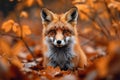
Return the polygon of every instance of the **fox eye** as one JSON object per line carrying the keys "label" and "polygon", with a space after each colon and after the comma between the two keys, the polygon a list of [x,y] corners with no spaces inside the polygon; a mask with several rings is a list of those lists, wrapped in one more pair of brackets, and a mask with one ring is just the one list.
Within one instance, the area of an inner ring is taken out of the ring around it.
{"label": "fox eye", "polygon": [[63,30],[63,34],[66,36],[70,36],[71,32],[68,30]]}
{"label": "fox eye", "polygon": [[50,35],[55,35],[56,33],[56,31],[54,30],[52,30],[47,33]]}

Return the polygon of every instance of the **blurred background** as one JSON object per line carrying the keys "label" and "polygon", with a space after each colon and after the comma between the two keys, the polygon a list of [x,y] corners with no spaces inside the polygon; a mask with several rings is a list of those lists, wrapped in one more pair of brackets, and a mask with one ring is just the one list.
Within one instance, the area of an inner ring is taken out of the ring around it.
{"label": "blurred background", "polygon": [[[118,0],[0,0],[0,80],[9,80],[11,79],[18,80],[18,78],[21,80],[74,80],[119,80],[120,78],[120,68],[119,70],[120,64],[120,1]],[[45,7],[54,12],[55,13],[59,14],[64,13],[73,7],[77,7],[78,8],[79,16],[78,21],[77,28],[79,35],[80,44],[83,49],[85,52],[88,58],[88,65],[86,69],[82,71],[78,69],[77,73],[72,73],[72,74],[68,71],[64,72],[60,71],[59,68],[56,69],[49,67],[46,69],[43,68],[42,65],[43,58],[41,50],[42,49],[41,42],[42,36],[41,38],[42,28],[40,13],[41,9],[43,8]],[[29,78],[28,74],[33,76]],[[5,76],[8,75],[8,77]],[[57,72],[59,73],[54,73]]]}

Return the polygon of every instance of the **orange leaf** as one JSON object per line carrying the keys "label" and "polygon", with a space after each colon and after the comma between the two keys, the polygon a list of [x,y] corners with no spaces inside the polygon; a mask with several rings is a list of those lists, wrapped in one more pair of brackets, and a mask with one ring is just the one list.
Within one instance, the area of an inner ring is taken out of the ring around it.
{"label": "orange leaf", "polygon": [[4,39],[0,38],[0,48],[1,46],[0,50],[2,51],[1,54],[2,52],[1,56],[2,55],[8,56],[11,52],[9,43]]}
{"label": "orange leaf", "polygon": [[[25,37],[26,35],[30,35],[31,33],[31,31],[29,27],[30,26],[24,25],[22,27],[22,32],[20,28],[21,27],[18,28],[16,34],[19,36]],[[22,34],[21,36],[21,31],[22,33]]]}
{"label": "orange leaf", "polygon": [[16,65],[18,68],[22,68],[23,66],[23,65],[19,59],[18,60],[17,56],[13,56],[10,60],[12,64]]}
{"label": "orange leaf", "polygon": [[78,3],[77,5],[74,5],[78,8],[79,14],[81,19],[88,20],[88,17],[84,14],[79,11],[83,11],[88,14],[89,12],[90,14],[90,8],[89,10],[88,5],[84,4],[79,5]]}
{"label": "orange leaf", "polygon": [[14,21],[13,20],[9,20],[5,22],[4,22],[2,26],[2,29],[6,31],[4,32],[9,32],[11,30],[14,23]]}
{"label": "orange leaf", "polygon": [[28,18],[28,13],[24,11],[23,10],[20,14],[20,17]]}
{"label": "orange leaf", "polygon": [[12,27],[12,29],[15,33],[16,32],[19,26],[19,24],[15,23],[14,24]]}
{"label": "orange leaf", "polygon": [[41,6],[43,6],[43,4],[42,0],[37,0],[38,4]]}
{"label": "orange leaf", "polygon": [[23,27],[23,31],[25,35],[30,35],[31,34],[31,30],[30,30],[29,26],[25,25],[21,26]]}
{"label": "orange leaf", "polygon": [[34,0],[26,0],[26,4],[28,7],[32,6],[32,5],[34,2]]}
{"label": "orange leaf", "polygon": [[11,50],[13,55],[18,55],[18,54],[21,50],[23,47],[23,43],[20,41],[18,42],[13,46]]}

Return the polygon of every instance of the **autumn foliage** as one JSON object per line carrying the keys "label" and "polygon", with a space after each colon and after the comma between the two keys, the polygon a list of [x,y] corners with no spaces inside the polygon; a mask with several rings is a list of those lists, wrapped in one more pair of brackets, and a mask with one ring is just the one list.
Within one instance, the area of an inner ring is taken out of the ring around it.
{"label": "autumn foliage", "polygon": [[[120,78],[120,44],[120,1],[118,0],[1,0],[0,3],[0,16],[0,80],[119,80]],[[57,13],[63,13],[69,9],[74,6],[77,7],[79,12],[79,17],[78,22],[77,29],[79,33],[80,44],[82,47],[87,56],[88,60],[88,64],[86,68],[73,71],[64,71],[59,69],[59,67],[54,68],[52,67],[48,67],[45,69],[42,65],[43,59],[41,41],[42,28],[40,16],[40,12],[41,8],[45,7]],[[12,6],[12,10],[10,7],[8,6]],[[8,7],[4,6],[7,5]]]}

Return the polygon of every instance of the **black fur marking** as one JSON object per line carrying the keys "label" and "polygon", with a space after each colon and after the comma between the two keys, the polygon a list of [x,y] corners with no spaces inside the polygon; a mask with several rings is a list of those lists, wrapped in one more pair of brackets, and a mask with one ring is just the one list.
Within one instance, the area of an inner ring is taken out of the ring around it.
{"label": "black fur marking", "polygon": [[44,20],[44,21],[49,22],[51,21],[47,19],[47,15],[48,16],[46,12],[43,10],[42,11],[42,16]]}
{"label": "black fur marking", "polygon": [[75,9],[75,12],[74,10],[70,16],[72,18],[67,22],[71,22],[74,21],[77,16],[77,11]]}

